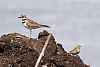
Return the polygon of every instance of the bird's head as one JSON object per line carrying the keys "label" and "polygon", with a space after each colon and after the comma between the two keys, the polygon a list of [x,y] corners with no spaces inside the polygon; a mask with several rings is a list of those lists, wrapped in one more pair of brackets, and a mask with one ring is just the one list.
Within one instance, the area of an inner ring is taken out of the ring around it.
{"label": "bird's head", "polygon": [[82,46],[78,45],[75,47],[79,48]]}
{"label": "bird's head", "polygon": [[27,19],[26,15],[24,14],[23,14],[19,17],[17,18]]}

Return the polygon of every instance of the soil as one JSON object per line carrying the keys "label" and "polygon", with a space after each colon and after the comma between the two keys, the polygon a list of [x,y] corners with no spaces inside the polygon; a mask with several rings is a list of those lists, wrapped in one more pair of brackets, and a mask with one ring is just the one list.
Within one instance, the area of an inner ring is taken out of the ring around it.
{"label": "soil", "polygon": [[[45,29],[44,31],[39,33],[38,38],[36,39],[33,38],[29,39],[29,37],[27,37],[18,33],[13,33],[1,36],[0,41],[0,67],[34,67],[38,57],[42,49],[49,34]],[[40,62],[38,67],[89,67],[89,65],[84,64],[84,63],[78,55],[74,56],[67,53],[62,46],[62,44],[56,42],[54,36],[52,35],[50,39],[44,54]]]}

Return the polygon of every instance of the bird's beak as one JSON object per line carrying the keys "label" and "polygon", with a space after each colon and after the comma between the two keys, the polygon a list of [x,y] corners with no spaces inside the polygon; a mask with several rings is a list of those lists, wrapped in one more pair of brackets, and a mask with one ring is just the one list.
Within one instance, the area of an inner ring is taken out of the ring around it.
{"label": "bird's beak", "polygon": [[17,18],[21,18],[23,17],[19,17]]}

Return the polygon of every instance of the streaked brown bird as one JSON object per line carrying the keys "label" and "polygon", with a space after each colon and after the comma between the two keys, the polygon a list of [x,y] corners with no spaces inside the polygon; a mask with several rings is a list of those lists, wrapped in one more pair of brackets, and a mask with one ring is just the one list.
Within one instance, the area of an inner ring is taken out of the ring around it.
{"label": "streaked brown bird", "polygon": [[30,37],[31,39],[31,35],[32,29],[38,29],[36,28],[46,27],[51,28],[49,26],[45,25],[39,24],[32,20],[27,18],[25,14],[23,14],[19,17],[17,17],[22,19],[22,23],[24,27],[30,30]]}
{"label": "streaked brown bird", "polygon": [[78,45],[74,48],[74,49],[67,53],[74,55],[76,55],[80,53],[80,47],[82,46]]}

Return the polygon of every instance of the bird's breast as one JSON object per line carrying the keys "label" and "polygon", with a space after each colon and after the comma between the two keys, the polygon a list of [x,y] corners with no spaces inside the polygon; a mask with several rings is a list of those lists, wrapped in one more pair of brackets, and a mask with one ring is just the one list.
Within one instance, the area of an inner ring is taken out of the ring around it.
{"label": "bird's breast", "polygon": [[80,49],[77,49],[77,52],[80,52]]}

